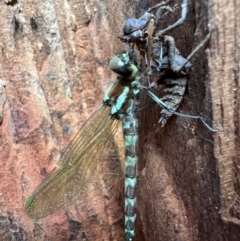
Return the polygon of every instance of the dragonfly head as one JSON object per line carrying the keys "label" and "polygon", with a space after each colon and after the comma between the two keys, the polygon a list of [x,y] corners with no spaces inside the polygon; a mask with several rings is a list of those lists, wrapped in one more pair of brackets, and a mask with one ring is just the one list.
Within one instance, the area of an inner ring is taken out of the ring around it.
{"label": "dragonfly head", "polygon": [[129,79],[133,79],[138,71],[138,68],[134,65],[130,59],[128,54],[126,53],[122,53],[117,55],[112,58],[109,64],[110,69],[121,77],[123,77]]}

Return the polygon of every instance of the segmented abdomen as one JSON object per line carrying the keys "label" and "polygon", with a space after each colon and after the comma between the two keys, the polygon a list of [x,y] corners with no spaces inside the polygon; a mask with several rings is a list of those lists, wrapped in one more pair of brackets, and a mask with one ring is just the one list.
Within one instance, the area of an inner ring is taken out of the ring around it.
{"label": "segmented abdomen", "polygon": [[[164,93],[161,99],[168,107],[174,111],[176,111],[178,108],[182,100],[186,88],[187,80],[187,76],[183,76],[175,79],[169,78],[164,79],[163,83],[167,85],[165,87],[163,90]],[[165,109],[162,109],[160,113],[160,117],[159,122],[162,126],[164,126],[169,118],[172,114]]]}
{"label": "segmented abdomen", "polygon": [[123,130],[125,150],[125,192],[124,190],[125,198],[125,241],[131,241],[135,235],[134,226],[136,218],[135,206],[136,202],[135,189],[137,181],[136,176],[136,167],[137,159],[136,150],[138,137],[137,132],[138,123],[134,116],[126,116],[123,120]]}

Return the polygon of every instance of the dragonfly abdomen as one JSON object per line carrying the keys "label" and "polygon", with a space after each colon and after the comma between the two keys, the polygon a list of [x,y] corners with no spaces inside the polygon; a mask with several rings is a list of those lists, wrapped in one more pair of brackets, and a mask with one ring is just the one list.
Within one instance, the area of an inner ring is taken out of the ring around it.
{"label": "dragonfly abdomen", "polygon": [[136,168],[137,160],[136,149],[138,137],[137,132],[138,123],[132,114],[131,116],[124,117],[123,124],[124,143],[125,149],[125,189],[124,193],[125,197],[125,240],[131,240],[135,235],[134,227],[136,216],[135,208],[136,200],[135,189],[137,181],[136,176]]}

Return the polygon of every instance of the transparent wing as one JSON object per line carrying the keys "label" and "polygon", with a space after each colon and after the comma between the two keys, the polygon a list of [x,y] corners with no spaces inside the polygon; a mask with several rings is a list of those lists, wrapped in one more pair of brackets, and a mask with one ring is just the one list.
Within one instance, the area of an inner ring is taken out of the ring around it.
{"label": "transparent wing", "polygon": [[86,122],[79,131],[71,142],[66,151],[57,165],[49,175],[44,182],[42,182],[27,200],[25,209],[28,216],[33,219],[39,219],[47,216],[67,206],[83,194],[86,185],[92,177],[94,172],[97,168],[97,166],[105,149],[111,142],[108,141],[118,129],[118,125],[119,121],[111,119],[110,108],[108,107],[101,106]]}

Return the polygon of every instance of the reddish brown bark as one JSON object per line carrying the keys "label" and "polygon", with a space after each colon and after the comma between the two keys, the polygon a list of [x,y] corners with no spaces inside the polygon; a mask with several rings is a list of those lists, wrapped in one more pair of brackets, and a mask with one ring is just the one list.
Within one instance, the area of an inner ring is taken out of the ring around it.
{"label": "reddish brown bark", "polygon": [[[117,51],[126,50],[127,46],[119,41],[117,37],[121,35],[123,23],[129,17],[138,17],[149,7],[159,1],[65,1],[26,1],[1,1],[0,6],[0,123],[3,116],[0,128],[0,240],[123,240],[123,210],[120,190],[105,194],[97,189],[97,193],[89,193],[83,203],[79,202],[67,211],[64,210],[38,222],[34,222],[28,218],[24,212],[24,205],[28,196],[54,166],[74,135],[92,111],[101,103],[103,94],[107,87],[115,77],[108,69],[108,61]],[[200,122],[173,116],[163,129],[157,123],[160,110],[155,106],[146,108],[138,114],[140,127],[139,156],[139,183],[137,192],[138,202],[137,240],[240,240],[239,213],[239,91],[239,41],[238,35],[240,6],[237,1],[213,1],[190,1],[188,17],[185,23],[171,33],[182,55],[186,57],[191,51],[208,33],[207,23],[211,24],[212,33],[209,45],[197,53],[191,61],[193,66],[189,74],[188,89],[180,108],[181,112],[202,115],[209,124],[213,116],[214,127],[219,131],[215,134],[210,133]],[[179,19],[180,7],[173,14],[169,14],[161,23],[160,29]],[[149,103],[147,95],[141,94],[140,103]],[[169,2],[173,6],[175,2],[180,6],[182,0]]]}

